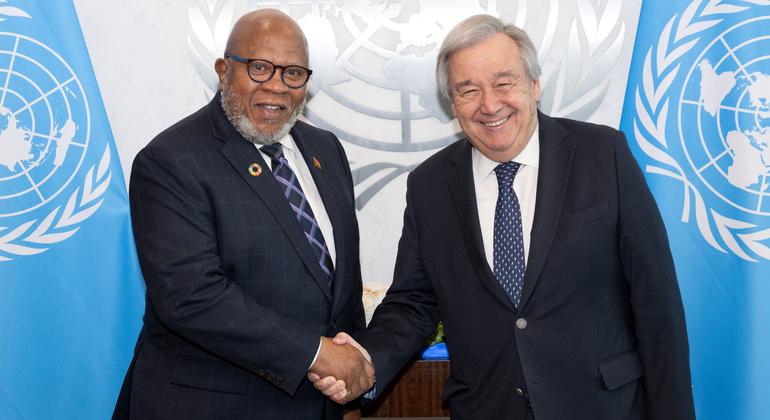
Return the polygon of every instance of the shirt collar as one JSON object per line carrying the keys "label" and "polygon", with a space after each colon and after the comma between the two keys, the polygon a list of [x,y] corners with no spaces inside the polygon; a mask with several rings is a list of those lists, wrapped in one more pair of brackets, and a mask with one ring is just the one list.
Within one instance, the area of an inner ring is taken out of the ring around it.
{"label": "shirt collar", "polygon": [[[297,148],[293,140],[293,138],[290,134],[286,134],[282,139],[277,142],[281,145],[283,150],[288,150],[288,152],[293,153]],[[254,142],[254,146],[259,150],[263,145],[255,143]],[[284,152],[284,156],[285,154],[287,152]]]}
{"label": "shirt collar", "polygon": [[296,146],[291,135],[287,133],[279,142],[282,146],[283,149],[293,153],[293,152],[296,148]]}
{"label": "shirt collar", "polygon": [[[531,167],[538,168],[539,164],[539,121],[525,147],[517,156],[511,160],[525,167]],[[482,180],[494,173],[494,168],[500,163],[488,158],[474,147],[472,150],[472,160],[475,179]]]}

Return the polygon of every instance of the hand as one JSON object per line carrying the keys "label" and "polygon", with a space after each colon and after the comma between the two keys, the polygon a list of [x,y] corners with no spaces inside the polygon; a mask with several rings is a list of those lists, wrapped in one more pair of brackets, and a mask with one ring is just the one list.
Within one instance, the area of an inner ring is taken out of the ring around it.
{"label": "hand", "polygon": [[[311,371],[307,375],[309,380],[313,382],[314,386],[326,396],[336,402],[343,404],[352,399],[360,395],[360,393],[351,392],[349,395],[348,390],[344,381],[331,376],[323,377]],[[351,345],[358,349],[359,351],[370,364],[371,358],[368,352],[362,346],[346,333],[340,332],[331,342],[337,345]],[[361,392],[368,390],[371,386],[365,389]]]}
{"label": "hand", "polygon": [[[347,392],[344,381],[336,380],[336,378],[330,377],[323,378],[325,382],[320,382],[314,381],[314,386],[333,400],[340,403],[347,396]],[[334,344],[341,345],[350,344],[357,348],[370,364],[372,360],[367,350],[358,343],[358,342],[345,332],[341,332],[336,335],[332,341]],[[323,387],[324,384],[328,384],[325,390]],[[354,395],[353,399],[360,395]],[[370,386],[367,390],[372,387]]]}
{"label": "hand", "polygon": [[321,392],[336,402],[343,404],[357,397],[374,385],[374,370],[367,352],[347,334],[341,333],[333,341],[325,337],[321,337],[321,347],[318,357],[308,373],[308,377]]}

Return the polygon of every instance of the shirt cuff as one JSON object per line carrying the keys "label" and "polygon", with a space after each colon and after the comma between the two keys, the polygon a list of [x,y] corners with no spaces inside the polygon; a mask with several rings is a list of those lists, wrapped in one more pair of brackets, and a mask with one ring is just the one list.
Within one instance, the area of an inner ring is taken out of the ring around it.
{"label": "shirt cuff", "polygon": [[321,338],[319,338],[319,344],[317,350],[313,359],[307,369],[308,372],[317,359],[320,352],[321,346]]}
{"label": "shirt cuff", "polygon": [[377,386],[376,381],[375,383],[369,391],[363,394],[363,398],[368,400],[372,400],[376,399],[377,395]]}

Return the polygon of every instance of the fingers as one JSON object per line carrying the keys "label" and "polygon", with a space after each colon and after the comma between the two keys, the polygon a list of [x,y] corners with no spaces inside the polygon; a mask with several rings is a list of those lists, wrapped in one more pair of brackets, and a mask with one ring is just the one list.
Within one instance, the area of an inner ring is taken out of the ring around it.
{"label": "fingers", "polygon": [[346,388],[345,382],[332,377],[321,378],[316,375],[317,379],[312,381],[314,387],[318,390],[325,396],[340,404],[345,404],[356,397],[354,393]]}
{"label": "fingers", "polygon": [[351,392],[347,390],[344,390],[334,395],[329,397],[331,400],[337,403],[341,404],[345,404],[351,400],[355,398]]}
{"label": "fingers", "polygon": [[317,374],[312,372],[308,372],[307,377],[310,382],[314,383],[320,380],[321,379],[320,375]]}
{"label": "fingers", "polygon": [[344,396],[347,392],[345,382],[332,377],[327,377],[313,383],[314,387],[327,397],[331,397],[336,396],[340,394]]}

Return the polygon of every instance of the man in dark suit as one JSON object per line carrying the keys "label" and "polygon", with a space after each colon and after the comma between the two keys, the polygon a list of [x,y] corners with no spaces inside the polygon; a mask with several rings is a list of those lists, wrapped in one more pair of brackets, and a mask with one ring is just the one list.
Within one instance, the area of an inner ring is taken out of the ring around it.
{"label": "man in dark suit", "polygon": [[344,377],[351,394],[372,386],[373,369],[354,346],[332,344],[329,338],[342,330],[355,335],[364,327],[357,227],[351,173],[342,146],[333,134],[297,121],[303,107],[309,75],[307,41],[297,23],[277,10],[261,10],[244,15],[233,27],[224,56],[215,62],[221,89],[208,105],[161,133],[135,157],[130,184],[133,229],[147,289],[144,325],[115,410],[114,418],[153,419],[342,419],[343,407],[326,399],[304,378],[308,371]]}
{"label": "man in dark suit", "polygon": [[[694,419],[687,338],[682,303],[664,227],[655,203],[622,133],[607,127],[548,116],[538,112],[540,71],[534,46],[524,31],[482,14],[464,20],[448,34],[439,54],[437,69],[439,85],[467,137],[432,156],[409,175],[403,232],[399,245],[394,281],[359,343],[370,353],[377,372],[376,392],[380,392],[423,345],[442,319],[452,368],[443,395],[454,419],[614,420],[619,419]],[[344,394],[336,381],[310,374],[317,387],[336,400]],[[334,341],[353,342],[342,335]]]}

